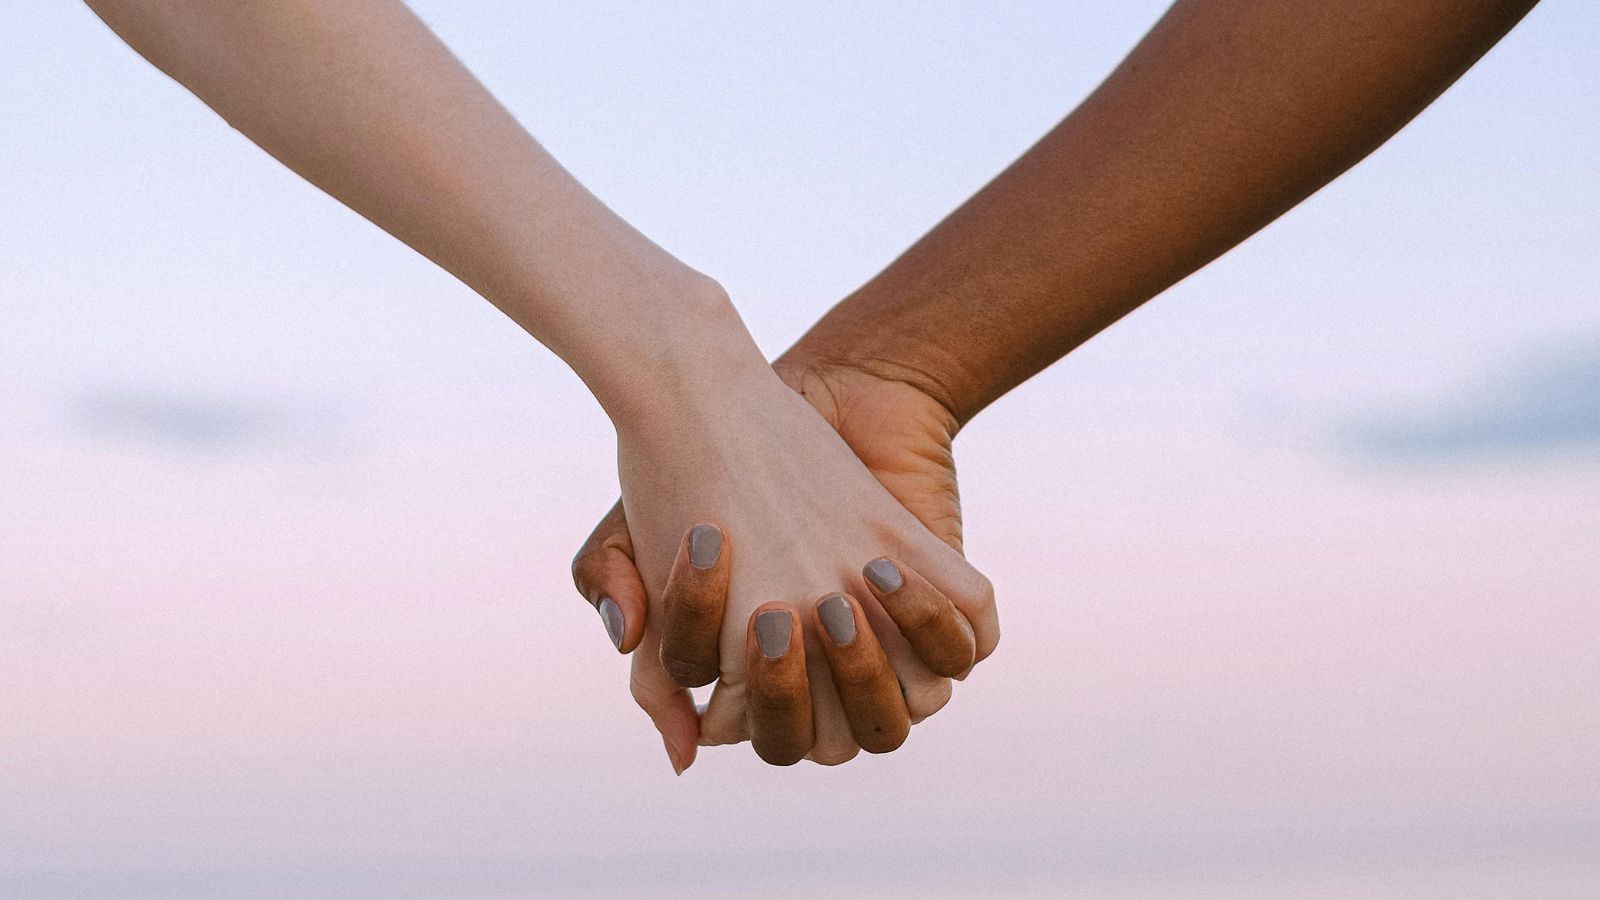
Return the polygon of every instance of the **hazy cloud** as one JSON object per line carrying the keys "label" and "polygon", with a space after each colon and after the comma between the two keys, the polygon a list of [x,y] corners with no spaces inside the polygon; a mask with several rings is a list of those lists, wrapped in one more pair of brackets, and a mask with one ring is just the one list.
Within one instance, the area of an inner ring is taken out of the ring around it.
{"label": "hazy cloud", "polygon": [[1360,418],[1341,429],[1336,436],[1342,446],[1366,456],[1399,461],[1439,461],[1469,458],[1525,456],[1592,447],[1600,450],[1600,344],[1574,351],[1533,357],[1521,366],[1456,390],[1429,406]]}
{"label": "hazy cloud", "polygon": [[104,388],[83,391],[66,404],[66,421],[74,430],[97,437],[164,444],[193,450],[228,451],[259,447],[266,444],[313,437],[330,424],[328,415],[294,402],[193,392],[150,389]]}

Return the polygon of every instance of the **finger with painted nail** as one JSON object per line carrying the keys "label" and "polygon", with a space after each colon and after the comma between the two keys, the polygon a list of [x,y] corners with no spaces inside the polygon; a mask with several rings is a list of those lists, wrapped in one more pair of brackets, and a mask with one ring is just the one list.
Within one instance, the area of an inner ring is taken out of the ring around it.
{"label": "finger with painted nail", "polygon": [[806,756],[815,741],[810,688],[807,676],[803,634],[798,615],[789,604],[774,601],[759,607],[748,623],[746,670],[749,675],[747,710],[752,747],[763,760],[772,765],[790,766]]}
{"label": "finger with painted nail", "polygon": [[661,666],[656,632],[646,629],[646,592],[634,562],[634,550],[621,503],[617,503],[599,523],[575,558],[571,569],[577,590],[595,606],[613,644],[623,653],[633,652],[629,682],[632,696],[659,731],[673,770],[679,775],[695,761],[699,739],[699,719],[690,692],[673,680]]}
{"label": "finger with painted nail", "polygon": [[731,553],[723,530],[715,524],[703,523],[694,526],[685,534],[663,593],[660,656],[662,666],[678,684],[688,687],[704,686],[717,679],[720,667],[719,642],[731,568]]}
{"label": "finger with painted nail", "polygon": [[644,634],[646,621],[646,592],[633,559],[633,549],[622,507],[618,502],[600,522],[572,562],[572,576],[579,593],[596,609],[608,637],[619,652],[628,653],[634,650]]}
{"label": "finger with painted nail", "polygon": [[822,599],[814,609],[815,624],[852,734],[861,748],[872,753],[890,752],[901,746],[908,735],[911,723],[904,695],[894,671],[858,603],[847,594],[834,594]]}
{"label": "finger with painted nail", "polygon": [[872,594],[892,619],[917,655],[932,672],[947,677],[960,677],[973,667],[976,656],[976,643],[971,625],[950,599],[914,570],[891,558],[884,557],[870,561],[863,569],[863,576]]}

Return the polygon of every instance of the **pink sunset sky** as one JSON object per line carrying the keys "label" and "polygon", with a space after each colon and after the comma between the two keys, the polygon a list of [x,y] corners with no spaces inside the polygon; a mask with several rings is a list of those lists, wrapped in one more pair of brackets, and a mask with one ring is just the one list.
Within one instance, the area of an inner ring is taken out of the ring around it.
{"label": "pink sunset sky", "polygon": [[[986,412],[958,440],[971,558],[996,581],[1005,635],[999,650],[899,752],[834,768],[767,768],[746,747],[714,748],[676,779],[592,610],[570,588],[568,559],[617,492],[610,426],[574,375],[461,285],[283,170],[116,40],[83,6],[22,0],[0,42],[0,118],[0,634],[0,897],[625,896],[1574,897],[1600,881],[1600,232],[1600,23],[1578,4],[1547,3],[1409,130],[1327,191]],[[763,13],[737,5],[571,4],[572,9],[426,2],[416,8],[551,149],[624,216],[729,287],[762,345],[773,353],[1007,163],[1083,96],[1162,11],[1164,3],[1009,5],[1003,14],[912,4]]]}

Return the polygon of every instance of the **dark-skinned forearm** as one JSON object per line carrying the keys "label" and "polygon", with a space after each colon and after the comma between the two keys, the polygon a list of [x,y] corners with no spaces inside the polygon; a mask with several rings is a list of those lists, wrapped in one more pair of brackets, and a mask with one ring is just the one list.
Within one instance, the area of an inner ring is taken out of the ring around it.
{"label": "dark-skinned forearm", "polygon": [[811,365],[844,364],[915,385],[943,404],[962,422],[1147,300],[1236,245],[1365,157],[1434,100],[1527,13],[1537,0],[1281,0],[1179,0],[1102,85],[1039,143],[880,274],[829,312],[785,358]]}

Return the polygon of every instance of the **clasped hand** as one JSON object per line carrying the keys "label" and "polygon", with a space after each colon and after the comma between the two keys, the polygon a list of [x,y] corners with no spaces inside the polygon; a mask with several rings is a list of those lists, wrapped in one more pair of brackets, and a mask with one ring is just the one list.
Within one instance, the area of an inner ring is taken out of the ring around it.
{"label": "clasped hand", "polygon": [[[665,425],[632,429],[619,421],[619,459],[623,496],[580,549],[572,568],[578,589],[600,613],[619,651],[632,654],[631,690],[661,732],[672,765],[679,773],[693,762],[697,746],[749,741],[762,760],[783,766],[806,758],[828,766],[850,760],[862,749],[879,754],[899,748],[911,726],[938,711],[951,696],[951,678],[961,678],[994,649],[999,633],[991,585],[962,557],[960,512],[951,448],[956,421],[936,402],[914,387],[848,367],[780,361],[777,367],[717,380],[708,403],[691,392],[663,397]],[[697,710],[687,689],[717,682],[703,710]]]}

